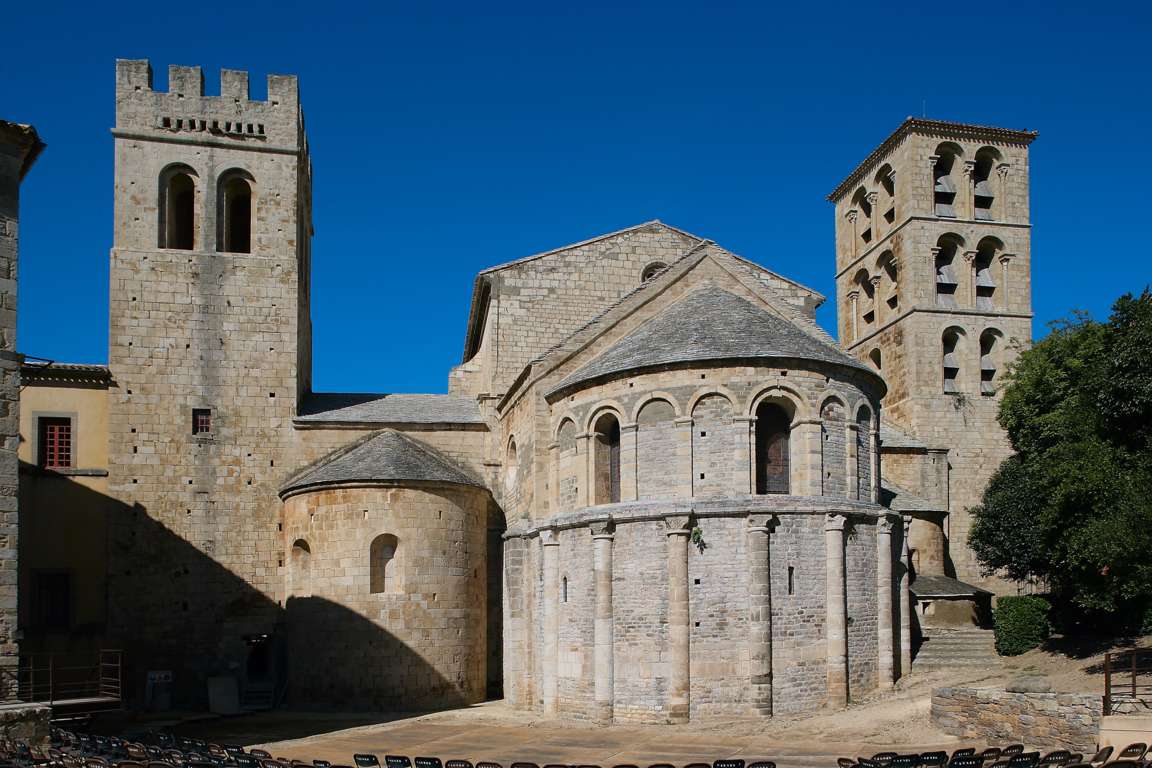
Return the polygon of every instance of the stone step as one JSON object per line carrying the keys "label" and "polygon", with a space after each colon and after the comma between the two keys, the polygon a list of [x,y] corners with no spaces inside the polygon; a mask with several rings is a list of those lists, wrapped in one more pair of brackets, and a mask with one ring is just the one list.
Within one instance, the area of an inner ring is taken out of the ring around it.
{"label": "stone step", "polygon": [[952,630],[929,630],[913,660],[913,670],[931,671],[955,668],[974,668],[1000,665],[1000,660],[995,651],[994,631],[975,628]]}

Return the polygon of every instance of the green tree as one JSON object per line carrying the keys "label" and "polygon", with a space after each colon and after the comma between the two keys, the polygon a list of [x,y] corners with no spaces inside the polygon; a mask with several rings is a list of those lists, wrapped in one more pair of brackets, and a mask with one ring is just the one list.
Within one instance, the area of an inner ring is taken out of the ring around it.
{"label": "green tree", "polygon": [[976,509],[969,541],[984,567],[1018,579],[1037,577],[1048,583],[1054,596],[1088,611],[1141,612],[1152,606],[1152,295],[1147,287],[1140,296],[1125,295],[1115,303],[1109,322],[1099,323],[1082,314],[1054,324],[1050,335],[1022,354],[1010,370],[998,416],[1017,454],[999,466]]}

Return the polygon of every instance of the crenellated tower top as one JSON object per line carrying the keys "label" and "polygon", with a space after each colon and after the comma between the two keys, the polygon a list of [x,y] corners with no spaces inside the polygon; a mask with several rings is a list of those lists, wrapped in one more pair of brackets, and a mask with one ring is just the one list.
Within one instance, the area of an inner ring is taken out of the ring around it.
{"label": "crenellated tower top", "polygon": [[247,148],[266,147],[277,151],[303,149],[303,118],[299,102],[298,79],[290,75],[269,75],[267,79],[267,101],[250,100],[248,72],[235,70],[220,70],[220,96],[205,96],[203,72],[200,67],[170,65],[169,70],[169,88],[167,92],[153,90],[152,69],[148,60],[118,59],[117,64],[115,135],[140,135],[150,138],[165,136],[167,140],[186,140],[230,146],[243,145]]}

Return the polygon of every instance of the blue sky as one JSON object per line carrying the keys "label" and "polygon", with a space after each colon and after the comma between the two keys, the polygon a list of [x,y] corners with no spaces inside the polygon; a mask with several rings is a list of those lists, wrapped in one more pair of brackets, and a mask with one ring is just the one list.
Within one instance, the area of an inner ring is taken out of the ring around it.
{"label": "blue sky", "polygon": [[488,266],[655,218],[708,238],[830,296],[818,319],[834,334],[833,213],[824,196],[908,114],[1041,131],[1032,148],[1033,294],[1037,336],[1049,321],[1081,308],[1103,318],[1117,295],[1142,288],[1152,277],[1147,237],[1150,166],[1145,137],[1152,118],[1149,4],[971,3],[610,3],[272,3],[188,4],[18,3],[5,11],[5,54],[0,60],[0,118],[36,124],[48,146],[22,191],[19,346],[26,354],[77,362],[106,362],[108,253],[112,237],[114,58],[149,58],[164,89],[168,64],[200,64],[213,94],[221,67],[249,70],[256,99],[269,72],[299,74],[314,164],[314,377],[317,390],[445,392],[448,368],[460,360],[473,275]]}

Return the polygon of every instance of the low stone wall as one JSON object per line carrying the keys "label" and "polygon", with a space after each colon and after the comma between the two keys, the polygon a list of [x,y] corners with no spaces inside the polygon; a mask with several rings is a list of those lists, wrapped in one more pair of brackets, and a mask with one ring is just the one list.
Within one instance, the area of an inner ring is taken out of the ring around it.
{"label": "low stone wall", "polygon": [[1087,694],[1010,692],[1000,688],[955,687],[934,689],[932,697],[932,720],[934,725],[946,733],[993,744],[1020,742],[1039,750],[1063,748],[1086,753],[1094,752],[1098,741],[1102,709],[1101,697]]}
{"label": "low stone wall", "polygon": [[26,742],[30,745],[43,745],[48,742],[51,717],[51,708],[45,705],[33,704],[12,704],[10,705],[0,705],[0,737]]}

